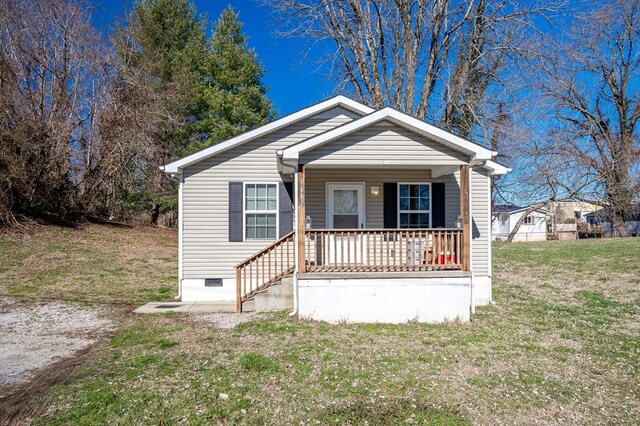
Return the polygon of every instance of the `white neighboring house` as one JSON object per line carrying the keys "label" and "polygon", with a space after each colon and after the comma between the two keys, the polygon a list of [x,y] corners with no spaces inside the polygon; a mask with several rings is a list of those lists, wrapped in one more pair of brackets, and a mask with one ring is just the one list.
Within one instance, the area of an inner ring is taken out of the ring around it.
{"label": "white neighboring house", "polygon": [[[524,214],[528,207],[521,207],[510,205],[499,205],[494,208],[492,223],[492,235],[493,241],[502,241],[506,240],[515,227],[516,224]],[[549,213],[546,209],[540,208],[532,212],[527,216],[514,237],[513,241],[545,241],[547,238]]]}
{"label": "white neighboring house", "polygon": [[[496,153],[389,107],[377,111],[344,96],[337,96],[161,167],[166,174],[179,182],[179,294],[183,301],[234,301],[238,310],[288,308],[301,317],[334,322],[383,322],[468,320],[475,306],[491,302],[491,176],[505,174],[510,170],[494,161]],[[291,285],[291,293],[282,290]]]}

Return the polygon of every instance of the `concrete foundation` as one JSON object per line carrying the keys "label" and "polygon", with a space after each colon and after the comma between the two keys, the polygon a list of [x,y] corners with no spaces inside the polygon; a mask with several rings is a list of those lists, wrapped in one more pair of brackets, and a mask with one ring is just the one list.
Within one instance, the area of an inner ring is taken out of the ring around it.
{"label": "concrete foundation", "polygon": [[449,272],[421,273],[321,274],[303,274],[298,277],[299,293],[299,305],[298,310],[300,317],[336,323],[340,322],[399,323],[410,321],[429,322],[468,321],[470,317],[470,279],[467,273],[460,271]]}

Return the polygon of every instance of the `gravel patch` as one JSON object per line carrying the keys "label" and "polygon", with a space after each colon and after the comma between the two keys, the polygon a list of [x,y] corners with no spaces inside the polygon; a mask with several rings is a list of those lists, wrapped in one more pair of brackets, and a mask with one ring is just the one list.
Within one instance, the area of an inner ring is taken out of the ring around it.
{"label": "gravel patch", "polygon": [[207,323],[223,329],[231,329],[237,326],[237,325],[251,321],[255,318],[255,313],[253,312],[240,313],[242,314],[234,313],[222,313],[200,314],[190,314],[194,320]]}
{"label": "gravel patch", "polygon": [[105,318],[105,313],[95,308],[81,307],[73,304],[58,302],[49,302],[37,304],[24,304],[8,298],[0,298],[0,398],[7,386],[30,379],[34,371],[44,367],[60,359],[70,356],[95,342],[101,334],[114,328],[112,322]]}

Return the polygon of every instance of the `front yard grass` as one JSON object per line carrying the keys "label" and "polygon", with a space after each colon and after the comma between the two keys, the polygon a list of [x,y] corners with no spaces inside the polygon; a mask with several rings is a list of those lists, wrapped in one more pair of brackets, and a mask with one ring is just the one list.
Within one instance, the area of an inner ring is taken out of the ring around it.
{"label": "front yard grass", "polygon": [[[40,403],[49,408],[34,424],[218,424],[277,425],[352,424],[389,425],[398,424],[443,425],[476,424],[639,424],[640,418],[640,238],[561,242],[517,243],[494,246],[494,305],[478,308],[471,324],[333,324],[291,320],[286,313],[259,315],[254,320],[230,330],[216,328],[192,315],[122,316],[119,331],[110,343],[97,348],[91,361],[81,367],[70,381],[53,387]],[[86,298],[104,297],[104,291]]]}
{"label": "front yard grass", "polygon": [[33,300],[61,299],[85,302],[141,304],[151,301],[165,300],[176,295],[177,267],[176,259],[177,247],[176,233],[171,230],[151,228],[130,228],[87,224],[78,229],[49,226],[43,226],[28,234],[0,234],[0,295],[11,296]]}

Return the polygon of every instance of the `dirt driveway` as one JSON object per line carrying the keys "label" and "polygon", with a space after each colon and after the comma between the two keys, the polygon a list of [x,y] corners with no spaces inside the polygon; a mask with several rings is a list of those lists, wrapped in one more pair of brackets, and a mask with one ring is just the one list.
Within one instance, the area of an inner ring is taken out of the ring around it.
{"label": "dirt driveway", "polygon": [[113,323],[107,316],[107,310],[76,304],[53,301],[41,303],[24,303],[8,298],[0,298],[0,410],[2,417],[9,414],[12,419],[5,418],[1,420],[19,420],[14,416],[19,415],[32,395],[63,379],[79,364],[81,358],[96,341],[113,330]]}

